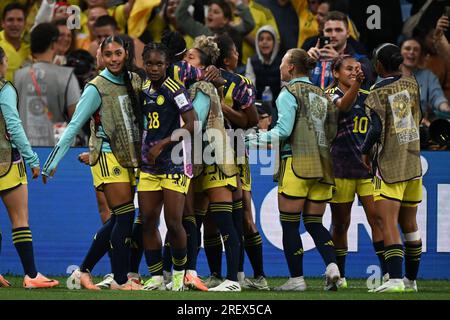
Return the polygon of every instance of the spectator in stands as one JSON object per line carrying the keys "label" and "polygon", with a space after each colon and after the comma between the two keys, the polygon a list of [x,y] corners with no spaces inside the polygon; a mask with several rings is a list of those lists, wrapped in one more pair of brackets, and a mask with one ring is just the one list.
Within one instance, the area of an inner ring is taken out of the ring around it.
{"label": "spectator in stands", "polygon": [[296,47],[301,48],[305,40],[317,34],[318,34],[318,24],[315,16],[317,12],[318,4],[318,0],[290,0],[297,14],[299,23],[299,31],[298,42]]}
{"label": "spectator in stands", "polygon": [[275,18],[278,28],[280,35],[280,54],[283,56],[290,48],[294,48],[297,46],[299,31],[299,23],[297,14],[292,5],[290,0],[256,0],[256,2],[271,10],[272,13]]}
{"label": "spectator in stands", "polygon": [[260,28],[257,33],[256,36],[257,41],[256,54],[249,58],[248,59],[246,67],[246,77],[252,81],[256,88],[256,100],[262,100],[262,94],[266,86],[269,86],[272,92],[273,98],[272,105],[274,111],[270,113],[275,115],[275,120],[277,119],[276,114],[276,108],[275,101],[281,90],[281,84],[279,66],[280,66],[282,57],[279,53],[279,40],[275,31],[272,26],[267,25]]}
{"label": "spectator in stands", "polygon": [[25,29],[25,25],[26,11],[24,7],[18,3],[13,2],[5,6],[2,16],[2,28],[5,29],[0,32],[0,45],[4,50],[8,59],[8,67],[5,78],[9,81],[13,81],[14,72],[21,67],[24,62],[30,55],[30,46],[24,42],[22,35]]}
{"label": "spectator in stands", "polygon": [[259,29],[263,26],[268,25],[272,26],[276,33],[279,39],[279,34],[277,24],[275,19],[271,11],[265,7],[257,3],[253,0],[249,0],[249,8],[255,23],[255,26],[251,32],[244,37],[241,60],[242,64],[246,64],[248,59],[255,54],[256,42],[256,36]]}
{"label": "spectator in stands", "polygon": [[[319,5],[317,11],[316,18],[318,25],[318,34],[305,40],[301,48],[307,51],[313,47],[315,47],[320,36],[323,36],[323,32],[325,20],[326,17],[330,11],[335,11],[335,6],[333,0],[319,0]],[[349,37],[347,40],[350,45],[354,48],[357,53],[366,55],[366,50],[363,44],[357,41],[358,37],[358,32],[351,19],[348,17],[349,33]]]}
{"label": "spectator in stands", "polygon": [[77,32],[77,41],[76,45],[77,49],[89,50],[89,45],[90,47],[91,42],[95,40],[95,36],[93,28],[94,28],[94,24],[98,17],[108,15],[107,9],[101,6],[95,6],[87,10],[87,20],[85,24],[89,32],[85,33]]}
{"label": "spectator in stands", "polygon": [[107,9],[107,14],[113,17],[116,21],[118,25],[119,32],[124,33],[126,30],[127,21],[134,4],[135,0],[129,0],[122,4],[108,7],[108,0],[86,0],[87,5],[87,9],[81,13],[80,21],[83,33],[87,34],[91,31],[88,27],[87,24],[89,20],[89,12],[91,8],[98,7],[102,7]]}
{"label": "spectator in stands", "polygon": [[[117,24],[114,18],[108,15],[103,15],[105,16],[98,17],[94,24],[93,33],[94,31],[95,39],[90,43],[89,51],[91,55],[95,57],[98,49],[102,41],[108,37],[114,35],[119,35],[119,32]],[[143,68],[142,53],[144,48],[144,44],[138,39],[133,39],[135,51],[136,64],[139,68]]]}
{"label": "spectator in stands", "polygon": [[423,51],[421,43],[417,39],[409,38],[401,43],[401,53],[404,59],[401,69],[403,75],[413,75],[416,79],[420,88],[420,100],[423,117],[422,123],[428,127],[434,116],[433,111],[450,112],[449,104],[443,92],[438,79],[434,73],[427,69],[420,68],[419,66]]}
{"label": "spectator in stands", "polygon": [[75,31],[72,29],[71,31],[67,26],[67,19],[62,18],[53,22],[53,24],[58,28],[59,34],[58,40],[56,43],[56,54],[55,58],[53,62],[58,65],[65,65],[67,61],[67,55],[75,49]]}
{"label": "spectator in stands", "polygon": [[15,74],[14,82],[19,95],[19,111],[23,126],[32,146],[54,146],[59,136],[64,130],[64,126],[70,119],[75,110],[75,106],[80,97],[80,88],[72,68],[59,66],[52,63],[56,53],[57,44],[59,33],[57,27],[50,23],[42,23],[34,28],[31,34],[31,50],[34,60],[32,65],[19,69]]}
{"label": "spectator in stands", "polygon": [[317,42],[316,46],[308,50],[308,55],[316,60],[316,66],[311,75],[311,79],[312,83],[324,89],[332,83],[333,78],[331,68],[332,61],[340,55],[345,54],[353,56],[361,65],[363,71],[366,77],[362,86],[363,89],[368,89],[373,82],[373,71],[372,66],[368,58],[364,55],[358,54],[348,41],[349,33],[348,20],[346,15],[338,11],[330,11],[325,19],[323,35],[327,37],[330,37],[331,43],[326,45],[322,48],[319,48],[319,42]]}
{"label": "spectator in stands", "polygon": [[434,40],[435,27],[429,29],[425,36],[423,41],[424,47],[423,61],[422,66],[432,71],[437,77],[444,93],[448,101],[450,101],[450,64],[448,60],[449,54],[445,52],[445,50],[440,51],[436,50],[435,39]]}
{"label": "spectator in stands", "polygon": [[[208,13],[204,24],[198,22],[188,13],[188,8],[196,0],[181,0],[180,3],[175,12],[176,22],[179,29],[184,33],[189,35],[194,38],[201,35],[210,35],[226,33],[232,38],[240,56],[242,53],[242,42],[244,37],[254,28],[255,24],[252,16],[248,7],[248,0],[211,0],[208,4]],[[236,7],[238,14],[242,21],[237,25],[232,25],[233,15],[230,2],[237,4]]]}

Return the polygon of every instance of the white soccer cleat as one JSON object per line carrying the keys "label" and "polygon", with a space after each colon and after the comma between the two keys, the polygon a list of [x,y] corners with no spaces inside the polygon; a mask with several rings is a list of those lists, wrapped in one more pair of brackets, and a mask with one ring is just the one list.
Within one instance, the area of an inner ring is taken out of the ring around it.
{"label": "white soccer cleat", "polygon": [[384,274],[382,278],[382,282],[383,284],[389,281],[389,273],[385,273],[387,274]]}
{"label": "white soccer cleat", "polygon": [[384,283],[380,286],[374,290],[374,292],[381,293],[400,293],[405,292],[405,286],[403,280],[404,279],[390,279],[390,280]]}
{"label": "white soccer cleat", "polygon": [[107,274],[104,276],[102,281],[94,285],[97,286],[98,288],[105,289],[109,289],[113,280],[114,280],[114,276],[112,273],[108,274]]}
{"label": "white soccer cleat", "polygon": [[331,263],[327,266],[325,274],[326,278],[326,284],[324,289],[327,291],[337,291],[338,288],[337,283],[340,278],[340,274],[339,269],[336,263]]}
{"label": "white soccer cleat", "polygon": [[307,286],[303,276],[298,277],[290,278],[289,278],[286,283],[278,287],[273,288],[276,291],[305,291],[307,288]]}
{"label": "white soccer cleat", "polygon": [[153,290],[161,291],[165,291],[166,289],[166,285],[165,287],[163,276],[154,276],[152,277],[144,283],[144,287],[143,285],[142,290],[147,291],[155,291]]}
{"label": "white soccer cleat", "polygon": [[405,292],[418,292],[418,290],[416,280],[410,280],[404,276],[403,281],[405,288]]}
{"label": "white soccer cleat", "polygon": [[239,282],[226,279],[226,280],[217,286],[212,288],[208,289],[208,291],[217,292],[241,292],[241,287],[239,283]]}

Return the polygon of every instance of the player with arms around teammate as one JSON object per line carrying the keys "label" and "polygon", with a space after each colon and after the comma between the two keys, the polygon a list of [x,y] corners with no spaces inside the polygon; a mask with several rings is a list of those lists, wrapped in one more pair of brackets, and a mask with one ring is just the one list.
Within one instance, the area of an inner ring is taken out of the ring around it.
{"label": "player with arms around teammate", "polygon": [[173,265],[172,291],[183,291],[184,283],[185,267],[187,260],[186,234],[182,221],[186,195],[192,174],[192,164],[185,159],[189,154],[190,143],[181,140],[184,161],[178,164],[172,156],[172,151],[178,141],[172,141],[172,134],[178,129],[183,128],[192,134],[196,117],[186,89],[166,75],[170,64],[170,58],[166,47],[158,43],[150,43],[145,46],[143,54],[144,65],[147,75],[147,79],[142,87],[143,95],[144,130],[142,140],[142,149],[141,153],[142,163],[138,188],[139,206],[143,222],[143,241],[147,265],[152,276],[144,285],[143,290],[165,290],[163,278],[162,243],[158,227],[162,202],[164,206],[165,221],[167,225]]}
{"label": "player with arms around teammate", "polygon": [[113,290],[139,290],[142,286],[128,279],[131,234],[135,210],[133,201],[134,197],[135,181],[134,169],[140,166],[140,159],[139,155],[141,138],[140,130],[142,117],[137,95],[143,82],[138,75],[127,70],[126,63],[128,52],[126,42],[119,36],[110,36],[104,40],[100,46],[101,56],[106,68],[96,77],[86,85],[71,121],[60,140],[49,156],[43,168],[43,178],[45,184],[48,178],[54,174],[57,165],[68,150],[76,134],[89,119],[91,119],[91,135],[89,144],[90,152],[90,163],[95,188],[104,192],[108,206],[112,212],[111,217],[97,232],[86,256],[79,269],[75,270],[70,277],[71,281],[80,283],[82,287],[92,290],[101,290],[92,283],[90,273],[99,260],[111,249],[111,257],[112,271],[114,278],[109,288]]}
{"label": "player with arms around teammate", "polygon": [[291,276],[286,283],[274,289],[281,291],[306,291],[306,285],[303,275],[303,247],[299,231],[301,215],[303,213],[304,226],[311,236],[326,265],[326,290],[337,290],[336,284],[340,277],[339,270],[337,265],[334,245],[329,231],[323,226],[322,221],[327,201],[331,200],[334,181],[332,162],[330,151],[330,144],[336,133],[336,113],[334,107],[321,88],[315,86],[309,81],[308,74],[315,64],[303,49],[291,49],[285,55],[280,66],[281,80],[289,83],[283,88],[276,101],[279,117],[276,125],[272,130],[248,136],[249,144],[254,147],[255,143],[266,145],[277,139],[281,142],[280,151],[281,164],[278,173],[278,202],[282,232],[283,247],[289,270]]}
{"label": "player with arms around teammate", "polygon": [[[417,291],[416,279],[420,262],[422,247],[422,243],[416,220],[417,208],[422,199],[422,171],[420,157],[420,143],[419,126],[421,119],[420,99],[419,87],[414,77],[408,76],[403,76],[399,68],[403,60],[399,47],[393,44],[386,43],[379,46],[374,52],[376,70],[381,79],[374,85],[364,103],[370,110],[370,126],[362,148],[362,160],[371,171],[373,167],[375,191],[374,195],[375,209],[381,220],[384,243],[384,254],[389,280],[375,290],[375,292],[392,292]],[[398,228],[399,223],[405,238],[405,253]],[[402,263],[405,255],[405,276],[402,280]],[[370,161],[369,155],[372,149],[374,158]]]}
{"label": "player with arms around teammate", "polygon": [[373,198],[373,186],[371,176],[361,161],[361,153],[360,148],[364,140],[368,127],[369,121],[364,109],[364,101],[368,92],[360,88],[364,78],[364,74],[360,64],[356,59],[349,55],[343,55],[333,60],[332,69],[334,82],[328,92],[339,113],[337,134],[331,146],[336,187],[330,204],[332,215],[332,237],[335,245],[337,262],[340,272],[341,278],[338,282],[338,286],[346,289],[347,283],[345,276],[345,260],[347,253],[347,232],[350,225],[350,216],[355,194],[357,194],[365,210],[372,232],[373,244],[381,265],[384,275],[385,271],[383,252],[383,237],[382,232],[377,222]]}
{"label": "player with arms around teammate", "polygon": [[[0,195],[9,215],[12,226],[12,240],[21,260],[25,275],[23,282],[23,288],[49,288],[59,285],[58,281],[49,279],[37,272],[35,264],[31,232],[28,221],[28,194],[26,170],[24,161],[30,166],[34,180],[39,176],[39,159],[37,154],[32,150],[23,128],[19,117],[17,93],[13,85],[5,79],[8,63],[4,50],[0,46]],[[0,274],[0,287],[9,287],[10,283]],[[2,237],[0,231],[0,250]]]}
{"label": "player with arms around teammate", "polygon": [[[241,291],[241,287],[238,281],[238,270],[239,242],[238,235],[235,229],[232,213],[233,207],[233,192],[237,187],[237,179],[238,169],[235,159],[235,155],[225,129],[225,120],[222,111],[220,96],[213,84],[205,81],[200,81],[190,87],[190,92],[194,107],[202,124],[203,133],[208,137],[207,148],[214,147],[214,156],[209,159],[203,158],[204,163],[202,172],[195,180],[196,202],[201,204],[205,202],[202,198],[206,197],[209,204],[209,210],[207,214],[217,226],[222,236],[224,242],[227,262],[227,275],[225,281],[209,289],[209,291]],[[213,37],[200,36],[195,39],[193,47],[189,50],[185,60],[195,67],[205,68],[215,63],[221,53]],[[206,151],[205,156],[210,156]]]}

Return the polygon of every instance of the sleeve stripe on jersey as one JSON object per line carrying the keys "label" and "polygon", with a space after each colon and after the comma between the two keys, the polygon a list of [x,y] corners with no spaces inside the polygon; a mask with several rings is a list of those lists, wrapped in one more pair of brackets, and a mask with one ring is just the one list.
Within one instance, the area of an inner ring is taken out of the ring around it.
{"label": "sleeve stripe on jersey", "polygon": [[47,171],[48,166],[52,163],[54,159],[60,148],[59,146],[56,146],[53,150],[45,164],[43,170],[46,171]]}
{"label": "sleeve stripe on jersey", "polygon": [[169,78],[167,78],[165,82],[167,87],[174,93],[178,90],[180,89],[179,85],[173,80]]}

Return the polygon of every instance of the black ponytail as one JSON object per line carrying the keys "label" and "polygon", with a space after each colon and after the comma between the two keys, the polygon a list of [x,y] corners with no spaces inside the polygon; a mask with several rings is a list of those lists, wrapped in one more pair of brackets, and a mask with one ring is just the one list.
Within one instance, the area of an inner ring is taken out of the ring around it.
{"label": "black ponytail", "polygon": [[384,68],[386,72],[398,72],[400,66],[403,62],[403,57],[401,54],[401,49],[397,46],[391,43],[384,43],[377,47],[374,51],[374,57],[375,61],[379,61]]}

